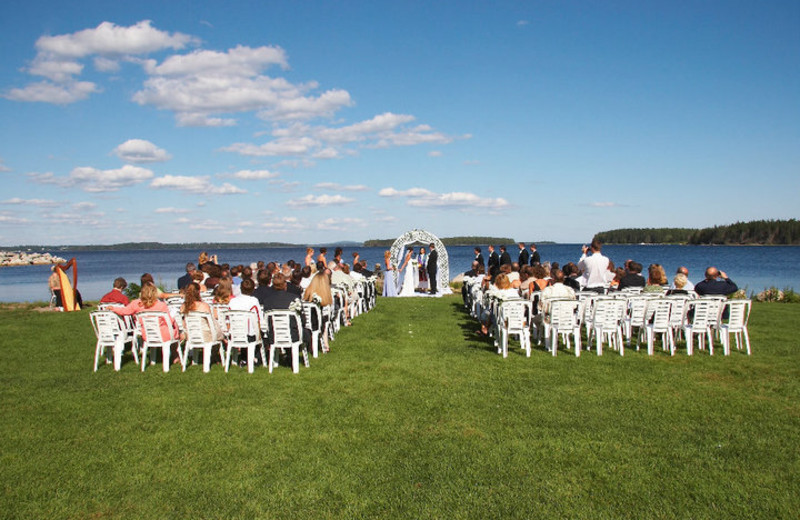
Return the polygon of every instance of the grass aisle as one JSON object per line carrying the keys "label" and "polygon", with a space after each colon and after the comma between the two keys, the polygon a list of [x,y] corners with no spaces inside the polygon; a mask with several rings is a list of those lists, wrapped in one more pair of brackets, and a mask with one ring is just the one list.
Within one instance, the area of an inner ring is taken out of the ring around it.
{"label": "grass aisle", "polygon": [[142,374],[130,359],[119,374],[106,365],[91,373],[94,340],[87,312],[64,314],[0,310],[0,481],[3,487],[0,518],[566,518],[795,518],[800,506],[800,343],[796,334],[799,305],[756,304],[751,321],[754,356],[667,355],[628,351],[625,356],[587,353],[577,359],[562,350],[556,359],[538,348],[529,359],[516,347],[506,360],[496,355],[493,346],[473,334],[476,324],[462,311],[459,297],[435,299],[381,299],[376,309],[340,331],[329,353],[295,376],[287,366],[250,375],[235,367],[226,375],[218,364],[207,375],[197,366],[164,374],[155,365]]}

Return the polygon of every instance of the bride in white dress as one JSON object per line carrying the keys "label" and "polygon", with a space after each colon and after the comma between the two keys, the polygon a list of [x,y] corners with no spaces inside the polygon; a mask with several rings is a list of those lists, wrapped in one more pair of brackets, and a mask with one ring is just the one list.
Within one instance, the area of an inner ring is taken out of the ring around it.
{"label": "bride in white dress", "polygon": [[412,251],[410,249],[406,252],[404,261],[402,265],[399,269],[401,279],[399,284],[400,288],[398,296],[415,296],[415,280],[417,280],[418,274],[416,261],[411,261]]}

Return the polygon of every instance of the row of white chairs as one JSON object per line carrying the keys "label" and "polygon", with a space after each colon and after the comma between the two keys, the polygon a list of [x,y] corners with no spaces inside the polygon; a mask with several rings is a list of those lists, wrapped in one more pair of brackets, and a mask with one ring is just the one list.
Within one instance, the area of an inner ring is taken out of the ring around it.
{"label": "row of white chairs", "polygon": [[698,349],[713,352],[715,336],[720,340],[725,355],[729,355],[731,350],[730,336],[734,336],[737,349],[745,348],[749,356],[751,352],[747,327],[751,306],[750,300],[728,300],[723,297],[698,298],[694,295],[669,296],[623,292],[607,296],[592,292],[579,292],[576,299],[553,299],[546,302],[545,312],[539,313],[539,293],[534,293],[531,299],[518,298],[498,299],[489,291],[484,291],[479,283],[470,282],[465,291],[465,305],[473,317],[489,316],[491,321],[489,329],[499,353],[506,357],[508,353],[508,338],[516,335],[519,339],[521,348],[530,356],[532,337],[539,343],[544,339],[545,348],[556,356],[560,339],[568,351],[574,347],[575,356],[580,356],[584,337],[588,346],[595,343],[597,355],[602,355],[604,344],[624,355],[625,346],[630,346],[636,331],[636,349],[646,342],[648,355],[653,355],[656,340],[660,338],[663,349],[674,355],[677,341],[684,336],[687,355],[693,355],[696,339]]}
{"label": "row of white chairs", "polygon": [[[230,310],[227,305],[212,303],[212,313],[190,312],[183,316],[179,311],[181,302],[174,299],[169,302],[170,312],[141,312],[134,316],[121,317],[108,309],[114,304],[103,304],[90,317],[97,339],[93,369],[97,371],[100,360],[110,350],[108,357],[112,358],[115,370],[120,370],[124,350],[130,349],[135,361],[144,372],[148,354],[153,350],[161,350],[164,373],[169,371],[171,351],[176,350],[183,370],[185,371],[191,354],[203,353],[203,372],[209,372],[213,351],[217,350],[227,373],[233,350],[247,354],[248,373],[254,371],[256,349],[260,349],[262,359],[271,373],[276,360],[276,351],[289,352],[293,372],[299,372],[299,359],[302,354],[305,367],[309,365],[308,350],[303,341],[303,331],[307,329],[313,357],[317,358],[320,352],[326,352],[324,334],[331,342],[345,321],[347,313],[352,318],[370,310],[376,305],[374,278],[357,284],[356,289],[349,292],[343,287],[331,287],[335,304],[323,307],[314,302],[302,302],[302,310],[273,310],[265,312]],[[179,339],[162,340],[161,327],[169,330],[168,339],[184,333],[183,348]],[[173,321],[179,326],[179,331],[171,330]],[[221,328],[221,340],[216,328]]]}

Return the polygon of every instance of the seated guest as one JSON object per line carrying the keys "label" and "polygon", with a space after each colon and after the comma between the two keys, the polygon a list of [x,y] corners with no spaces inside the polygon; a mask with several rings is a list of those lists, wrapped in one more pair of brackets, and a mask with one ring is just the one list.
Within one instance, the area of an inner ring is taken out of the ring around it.
{"label": "seated guest", "polygon": [[476,259],[472,261],[471,269],[463,273],[464,278],[465,277],[473,277],[477,276],[477,270],[479,263]]}
{"label": "seated guest", "polygon": [[[179,338],[179,329],[174,319],[169,313],[169,309],[166,303],[158,299],[158,290],[153,283],[147,283],[142,286],[139,298],[132,301],[124,307],[114,307],[110,310],[121,316],[135,315],[141,312],[150,311],[155,311],[167,313],[167,321],[162,321],[160,328],[162,342]],[[145,338],[145,332],[143,329],[142,333]]]}
{"label": "seated guest", "polygon": [[257,296],[258,301],[265,312],[274,309],[288,309],[291,303],[299,299],[297,295],[286,290],[287,283],[283,273],[275,273],[272,278],[272,285],[263,289]]}
{"label": "seated guest", "polygon": [[573,291],[578,292],[582,289],[578,278],[580,276],[580,272],[577,266],[574,262],[569,262],[564,266],[563,273],[565,277],[563,283],[567,286],[573,289]]}
{"label": "seated guest", "polygon": [[[302,299],[306,302],[316,302],[321,308],[333,305],[334,302],[331,291],[329,278],[323,271],[311,277],[309,285],[304,291]],[[323,332],[322,337],[323,351],[328,352],[328,334],[324,332],[327,330],[328,317],[323,314],[322,319],[323,320],[321,328]],[[312,323],[311,326],[316,327],[317,323]]]}
{"label": "seated guest", "polygon": [[233,296],[233,284],[231,278],[221,278],[213,292],[213,299],[214,303],[219,304],[228,305]]}
{"label": "seated guest", "polygon": [[129,299],[122,291],[127,287],[127,283],[125,279],[121,277],[119,277],[114,280],[112,290],[100,299],[100,303],[116,303],[126,305],[129,303]]}
{"label": "seated guest", "polygon": [[373,276],[374,276],[374,271],[368,270],[367,267],[367,262],[366,260],[362,260],[360,261],[361,267],[362,267],[361,272],[365,277],[369,278]]}
{"label": "seated guest", "polygon": [[184,293],[184,302],[181,308],[181,313],[184,317],[184,324],[186,316],[189,312],[197,312],[206,313],[212,316],[210,322],[204,321],[204,327],[202,331],[203,341],[219,341],[224,337],[216,319],[212,314],[210,305],[202,300],[200,293],[200,286],[194,282],[186,286]]}
{"label": "seated guest", "polygon": [[[254,311],[260,318],[261,314],[261,304],[258,298],[254,296],[255,284],[252,279],[244,279],[240,287],[241,291],[240,295],[230,299],[229,306],[231,310],[237,310]],[[269,287],[264,287],[265,289],[269,289]]]}
{"label": "seated guest", "polygon": [[714,295],[722,295],[727,296],[737,291],[738,287],[733,281],[729,279],[725,272],[719,270],[715,267],[707,267],[705,274],[705,279],[695,285],[695,291],[699,296]]}
{"label": "seated guest", "polygon": [[182,291],[187,285],[193,281],[192,274],[196,269],[193,263],[190,262],[185,265],[186,273],[177,280],[177,287],[178,291]]}
{"label": "seated guest", "polygon": [[659,264],[651,264],[648,269],[648,279],[643,292],[648,292],[663,293],[668,286],[668,281],[663,267]]}
{"label": "seated guest", "polygon": [[299,297],[301,297],[303,292],[301,285],[302,277],[301,270],[299,267],[294,269],[291,273],[287,287],[287,291],[291,292],[295,294]]}
{"label": "seated guest", "polygon": [[550,272],[553,280],[553,284],[543,289],[541,293],[540,304],[540,309],[545,313],[549,312],[549,304],[552,299],[567,299],[574,300],[576,297],[574,290],[570,287],[564,284],[565,278],[563,271],[556,269]]}
{"label": "seated guest", "polygon": [[[489,291],[493,296],[502,300],[519,298],[519,291],[513,288],[506,274],[501,273],[495,277],[494,283],[490,286]],[[488,326],[494,320],[490,308],[484,309],[480,317],[481,329],[475,333],[485,336],[488,336]],[[503,264],[502,268],[510,264]]]}
{"label": "seated guest", "polygon": [[311,281],[315,268],[313,270],[311,266],[305,266],[300,270],[302,278],[300,282],[300,287],[304,290],[308,287]]}
{"label": "seated guest", "polygon": [[640,263],[633,261],[627,261],[627,273],[619,280],[618,289],[620,290],[628,288],[643,288],[646,284],[646,280],[641,274],[642,270],[642,266]]}
{"label": "seated guest", "polygon": [[674,278],[673,285],[674,289],[670,289],[665,293],[668,295],[686,295],[690,293],[685,288],[688,281],[687,277],[682,273],[677,273]]}
{"label": "seated guest", "polygon": [[[688,281],[689,272],[688,268],[684,267],[685,266],[681,266],[677,268],[676,274],[683,274],[686,278],[686,283],[683,288],[684,290],[689,291],[694,291],[694,285],[689,279]],[[676,288],[674,283],[671,288]]]}
{"label": "seated guest", "polygon": [[206,277],[205,273],[199,270],[195,270],[192,274],[193,283],[197,284],[201,292],[206,292],[207,288],[204,283]]}

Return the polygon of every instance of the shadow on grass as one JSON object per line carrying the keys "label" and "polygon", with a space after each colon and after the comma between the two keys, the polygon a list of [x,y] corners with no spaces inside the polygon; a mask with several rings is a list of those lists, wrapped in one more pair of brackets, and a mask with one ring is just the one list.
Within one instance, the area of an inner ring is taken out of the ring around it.
{"label": "shadow on grass", "polygon": [[462,331],[462,336],[468,348],[475,349],[484,350],[488,352],[496,353],[496,349],[492,338],[479,334],[480,328],[480,323],[469,314],[462,302],[452,302],[452,306],[454,313],[458,318],[458,325]]}

